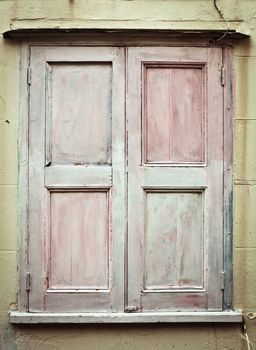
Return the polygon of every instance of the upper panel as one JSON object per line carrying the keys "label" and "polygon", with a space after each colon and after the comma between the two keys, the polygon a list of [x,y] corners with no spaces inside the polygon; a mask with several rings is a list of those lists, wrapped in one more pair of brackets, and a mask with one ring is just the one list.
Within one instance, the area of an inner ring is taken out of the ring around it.
{"label": "upper panel", "polygon": [[50,158],[53,163],[62,164],[62,163],[69,164],[106,164],[111,163],[111,101],[112,79],[112,67],[111,63],[97,62],[85,62],[81,63],[51,63],[49,66],[50,76],[48,99],[51,116],[48,117],[50,121]]}
{"label": "upper panel", "polygon": [[144,74],[144,104],[145,154],[145,163],[200,163],[204,162],[205,145],[204,138],[205,133],[204,118],[204,101],[203,97],[204,91],[204,70],[203,66],[187,65],[174,65],[159,64],[155,65],[145,65]]}

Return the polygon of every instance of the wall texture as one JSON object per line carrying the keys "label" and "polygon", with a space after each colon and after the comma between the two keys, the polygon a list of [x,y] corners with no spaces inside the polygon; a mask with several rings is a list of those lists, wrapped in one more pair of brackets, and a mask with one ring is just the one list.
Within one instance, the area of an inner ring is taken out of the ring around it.
{"label": "wall texture", "polygon": [[[247,348],[239,325],[220,325],[207,324],[203,325],[133,326],[62,326],[31,326],[13,327],[8,322],[8,310],[16,308],[17,298],[17,271],[18,201],[17,188],[18,158],[19,78],[19,61],[20,51],[19,44],[0,37],[0,277],[0,343],[5,350],[92,349],[98,350],[133,349],[152,349],[156,350],[177,349],[208,349],[235,350]],[[218,0],[217,4],[228,21],[231,28],[238,28],[250,34],[250,39],[239,41],[234,45],[235,99],[234,134],[234,305],[245,313],[256,310],[256,129],[256,0]],[[0,0],[0,32],[18,28],[153,28],[226,28],[227,24],[216,10],[213,0],[34,0]],[[250,339],[256,345],[256,321],[245,318]]]}

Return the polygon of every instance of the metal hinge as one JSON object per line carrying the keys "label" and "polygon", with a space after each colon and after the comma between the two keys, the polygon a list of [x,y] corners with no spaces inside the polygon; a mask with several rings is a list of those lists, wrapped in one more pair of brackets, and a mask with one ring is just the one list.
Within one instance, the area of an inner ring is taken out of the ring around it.
{"label": "metal hinge", "polygon": [[124,311],[129,313],[130,312],[135,312],[139,310],[138,306],[129,306],[125,307]]}
{"label": "metal hinge", "polygon": [[224,86],[225,84],[225,68],[223,64],[221,67],[221,85]]}
{"label": "metal hinge", "polygon": [[31,85],[32,70],[31,66],[30,68],[29,66],[27,69],[27,84],[30,85]]}
{"label": "metal hinge", "polygon": [[221,290],[224,290],[225,289],[226,279],[226,272],[224,271],[222,271],[221,276]]}
{"label": "metal hinge", "polygon": [[29,292],[30,290],[31,279],[30,272],[27,272],[26,275],[26,291]]}

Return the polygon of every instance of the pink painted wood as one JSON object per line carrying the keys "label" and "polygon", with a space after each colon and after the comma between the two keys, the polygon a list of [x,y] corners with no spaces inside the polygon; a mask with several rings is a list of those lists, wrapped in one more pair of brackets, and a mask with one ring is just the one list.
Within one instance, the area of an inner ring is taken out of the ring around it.
{"label": "pink painted wood", "polygon": [[70,63],[61,64],[55,63],[50,65],[51,73],[51,83],[52,135],[52,152],[51,157],[53,163],[111,163],[111,157],[110,151],[111,143],[111,86],[112,68],[110,63],[97,63],[81,63],[80,64]]}
{"label": "pink painted wood", "polygon": [[109,288],[109,236],[108,197],[107,192],[82,192],[68,193],[59,192],[51,194],[51,229],[50,246],[51,252],[49,288],[54,290],[61,289],[83,289],[100,290]]}
{"label": "pink painted wood", "polygon": [[192,289],[203,289],[203,245],[203,203],[202,192],[181,193],[172,192],[146,192],[146,199],[145,255],[144,269],[145,283],[144,290],[175,290],[187,288]]}
{"label": "pink painted wood", "polygon": [[204,75],[202,67],[166,66],[153,66],[147,65],[144,72],[145,100],[145,106],[146,150],[146,162],[160,162],[183,163],[189,162],[199,163],[204,160],[204,102],[203,98],[204,82]]}
{"label": "pink painted wood", "polygon": [[124,298],[123,292],[124,278],[124,238],[123,233],[125,229],[124,210],[124,175],[124,107],[125,103],[124,90],[124,49],[111,47],[40,47],[34,46],[31,50],[31,66],[33,73],[30,94],[29,157],[29,229],[29,268],[31,275],[31,290],[29,294],[29,311],[74,312],[99,311],[120,311]]}
{"label": "pink painted wood", "polygon": [[130,47],[128,51],[128,101],[127,105],[128,131],[128,162],[129,166],[128,181],[128,247],[128,283],[127,306],[136,305],[139,310],[147,311],[154,310],[221,310],[222,303],[221,275],[223,267],[223,254],[221,246],[223,241],[223,109],[223,89],[220,78],[220,69],[222,62],[222,50],[218,49],[183,47],[176,48]]}
{"label": "pink painted wood", "polygon": [[[111,312],[124,310],[124,305],[144,311],[195,310],[220,310],[222,306],[221,273],[223,268],[223,132],[223,88],[220,83],[221,49],[201,47],[129,47],[126,71],[124,49],[116,47],[35,47],[31,48],[31,65],[33,72],[30,94],[29,157],[29,267],[31,274],[31,290],[29,294],[29,311],[83,312],[92,311]],[[125,137],[125,101],[127,99],[127,135]],[[126,197],[126,170],[128,170],[128,192]],[[125,72],[127,72],[127,96],[125,96]],[[125,151],[126,137],[129,143]],[[126,242],[126,221],[128,229]],[[124,271],[128,274],[125,282]]]}

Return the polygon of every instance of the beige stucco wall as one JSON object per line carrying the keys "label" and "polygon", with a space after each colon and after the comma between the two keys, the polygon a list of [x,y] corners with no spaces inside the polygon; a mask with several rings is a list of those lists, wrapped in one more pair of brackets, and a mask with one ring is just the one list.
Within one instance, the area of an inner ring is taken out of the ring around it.
{"label": "beige stucco wall", "polygon": [[[242,337],[240,326],[207,324],[203,325],[133,326],[96,326],[34,326],[12,327],[8,322],[8,310],[17,306],[17,259],[18,215],[17,192],[18,154],[19,70],[19,44],[11,41],[7,41],[0,37],[0,277],[0,329],[2,349],[14,350],[83,349],[107,350],[124,349],[153,349],[157,350],[182,349],[212,349],[231,350],[246,349],[246,345]],[[251,35],[251,40],[237,42],[234,47],[234,66],[236,79],[235,102],[236,108],[234,126],[234,305],[245,312],[256,311],[256,125],[256,0],[218,0],[217,3],[228,20],[231,28],[239,28]],[[226,28],[227,24],[220,16],[214,7],[213,0],[25,0],[0,0],[0,32],[15,28],[59,27],[120,28]],[[246,320],[250,339],[256,345],[256,320]]]}

